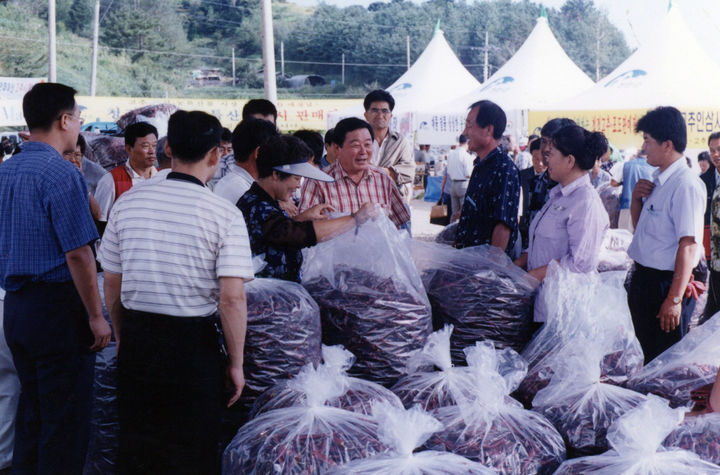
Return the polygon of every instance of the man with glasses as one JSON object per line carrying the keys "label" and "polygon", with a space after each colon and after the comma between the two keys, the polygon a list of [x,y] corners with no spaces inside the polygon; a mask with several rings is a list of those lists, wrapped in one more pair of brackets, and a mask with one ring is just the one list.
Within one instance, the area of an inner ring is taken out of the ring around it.
{"label": "man with glasses", "polygon": [[113,205],[118,198],[136,184],[152,177],[158,172],[155,166],[156,148],[158,137],[157,128],[146,122],[137,122],[128,126],[124,131],[125,139],[125,148],[129,158],[125,163],[114,168],[98,182],[95,195],[101,209],[100,221],[106,222]]}
{"label": "man with glasses", "polygon": [[374,134],[373,151],[371,163],[383,169],[395,182],[404,200],[408,203],[412,197],[412,188],[415,172],[414,154],[412,145],[399,132],[390,130],[390,123],[395,102],[391,94],[383,90],[374,90],[367,95],[364,100],[365,118],[372,128]]}
{"label": "man with glasses", "polygon": [[12,466],[13,473],[82,473],[88,443],[95,357],[94,351],[104,348],[110,342],[111,330],[103,315],[97,280],[95,262],[90,246],[98,237],[90,212],[86,182],[77,167],[62,158],[62,153],[75,150],[80,127],[79,109],[74,97],[76,90],[58,83],[39,83],[23,97],[23,111],[30,133],[30,141],[24,143],[19,156],[0,167],[0,285],[6,292],[4,302],[4,330],[21,385]]}

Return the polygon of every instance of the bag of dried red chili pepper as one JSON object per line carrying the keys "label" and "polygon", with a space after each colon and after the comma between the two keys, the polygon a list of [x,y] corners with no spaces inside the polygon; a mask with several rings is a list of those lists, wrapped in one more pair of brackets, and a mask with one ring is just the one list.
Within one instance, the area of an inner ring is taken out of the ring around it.
{"label": "bag of dried red chili pepper", "polygon": [[444,227],[442,231],[435,237],[435,242],[441,244],[452,245],[455,243],[458,224],[459,224],[459,220]]}
{"label": "bag of dried red chili pepper", "polygon": [[628,381],[627,386],[639,392],[645,393],[649,392],[668,399],[674,407],[689,404],[691,390],[713,382],[720,366],[720,315],[716,315],[703,324],[694,328],[683,338],[654,359],[638,373]]}
{"label": "bag of dried red chili pepper", "polygon": [[687,450],[694,453],[704,460],[720,466],[720,413],[708,413],[702,415],[691,417],[686,417],[679,427],[672,431],[663,442],[663,446],[667,448],[677,448]]}
{"label": "bag of dried red chili pepper", "polygon": [[377,422],[370,416],[330,406],[326,404],[341,397],[345,390],[343,382],[331,376],[332,369],[320,366],[317,371],[304,371],[291,381],[296,390],[304,392],[304,405],[275,409],[262,414],[241,427],[223,454],[223,474],[262,475],[276,473],[295,475],[320,474],[336,466],[358,459],[366,458],[385,451],[389,448],[379,440]]}
{"label": "bag of dried red chili pepper", "polygon": [[538,392],[533,401],[533,410],[543,414],[557,429],[563,437],[573,456],[604,453],[608,448],[606,436],[608,428],[618,418],[647,399],[644,395],[628,389],[601,382],[600,364],[602,360],[602,351],[594,340],[578,339],[577,349],[558,367],[554,368],[554,374],[548,386]]}
{"label": "bag of dried red chili pepper", "polygon": [[96,354],[93,394],[93,402],[90,426],[90,436],[83,474],[85,475],[114,473],[116,468],[117,452],[117,440],[119,428],[117,400],[117,370],[116,345],[114,341]]}
{"label": "bag of dried red chili pepper", "polygon": [[[409,374],[401,378],[392,389],[400,398],[407,407],[418,405],[427,411],[447,406],[455,405],[464,400],[472,399],[477,387],[474,375],[475,369],[470,366],[452,366],[450,350],[450,342],[453,326],[449,325],[431,334],[424,348],[413,355],[408,364]],[[503,377],[515,379],[515,383],[511,383],[512,387],[516,386],[527,370],[527,365],[517,353],[507,348],[493,352],[492,356],[498,359],[498,370]]]}
{"label": "bag of dried red chili pepper", "polygon": [[[565,458],[566,454],[564,441],[557,431],[541,414],[526,410],[516,401],[508,396],[519,380],[513,371],[504,377],[498,371],[502,361],[490,342],[477,342],[475,346],[466,350],[469,367],[473,369],[473,377],[476,387],[473,400],[461,402],[457,405],[438,408],[430,413],[446,427],[430,437],[426,444],[429,449],[449,451],[480,463],[501,473],[518,475],[532,473],[548,474],[553,472]],[[513,351],[505,348],[505,353]]]}
{"label": "bag of dried red chili pepper", "polygon": [[245,285],[247,300],[247,332],[245,340],[244,367],[246,382],[240,402],[246,411],[250,410],[257,396],[273,386],[280,380],[287,379],[296,374],[307,364],[319,364],[321,360],[321,341],[320,314],[318,306],[305,289],[298,283],[275,279],[255,279]]}
{"label": "bag of dried red chili pepper", "polygon": [[321,307],[323,342],[330,345],[341,344],[358,358],[348,373],[389,387],[405,372],[405,366],[410,355],[423,346],[432,329],[432,322],[430,306],[417,270],[411,258],[409,235],[398,230],[385,216],[364,223],[360,227],[308,249],[304,259],[302,283]]}
{"label": "bag of dried red chili pepper", "polygon": [[609,428],[607,438],[612,449],[600,455],[582,457],[564,462],[554,474],[558,475],[603,474],[664,475],[691,474],[720,474],[720,467],[703,460],[695,454],[687,450],[663,448],[661,444],[668,434],[676,428],[683,418],[683,411],[679,409],[672,409],[667,405],[667,401],[652,395],[644,403],[617,419]]}
{"label": "bag of dried red chili pepper", "polygon": [[601,366],[601,381],[613,384],[623,384],[631,376],[640,370],[644,361],[641,347],[635,335],[626,297],[623,272],[590,273],[586,274],[575,273],[553,261],[548,267],[548,271],[536,300],[536,312],[540,311],[547,320],[522,352],[529,365],[528,373],[515,394],[527,407],[537,392],[549,383],[556,367],[560,367],[577,348],[579,339],[594,341],[599,347],[603,355]]}
{"label": "bag of dried red chili pepper", "polygon": [[408,410],[401,409],[382,403],[374,405],[373,414],[379,424],[379,436],[383,443],[390,447],[389,451],[364,460],[357,460],[329,471],[327,475],[351,474],[356,475],[445,475],[452,474],[489,475],[497,473],[476,462],[455,454],[429,450],[417,451],[432,433],[442,429],[442,424],[416,406]]}
{"label": "bag of dried red chili pepper", "polygon": [[[372,406],[375,402],[382,401],[399,408],[403,407],[402,403],[394,393],[380,385],[372,382],[348,376],[347,372],[352,366],[355,360],[354,355],[339,345],[335,346],[322,346],[323,363],[316,368],[311,365],[306,366],[297,378],[301,381],[306,377],[303,373],[314,372],[324,378],[331,378],[345,390],[338,398],[326,400],[326,405],[368,415],[372,415]],[[278,383],[257,398],[250,414],[251,418],[270,410],[307,404],[307,398],[304,389],[304,384],[300,384],[293,378]]]}
{"label": "bag of dried red chili pepper", "polygon": [[414,241],[413,246],[413,255],[432,305],[434,326],[437,330],[447,323],[454,326],[451,344],[452,357],[455,364],[462,364],[464,360],[463,349],[474,344],[477,340],[491,340],[502,347],[508,347],[521,352],[532,335],[532,302],[538,281],[516,266],[502,250],[491,246],[477,246],[458,250],[444,245]]}

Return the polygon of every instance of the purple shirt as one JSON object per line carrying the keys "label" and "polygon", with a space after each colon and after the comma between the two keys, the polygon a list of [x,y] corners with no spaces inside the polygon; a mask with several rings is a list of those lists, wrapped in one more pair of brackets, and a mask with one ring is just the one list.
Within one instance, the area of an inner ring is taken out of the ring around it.
{"label": "purple shirt", "polygon": [[597,267],[601,245],[606,231],[609,227],[609,218],[598,194],[592,185],[588,174],[584,174],[566,186],[556,186],[550,192],[548,200],[532,221],[529,229],[528,270],[544,266],[557,259],[560,264],[574,272],[584,273],[594,271]]}

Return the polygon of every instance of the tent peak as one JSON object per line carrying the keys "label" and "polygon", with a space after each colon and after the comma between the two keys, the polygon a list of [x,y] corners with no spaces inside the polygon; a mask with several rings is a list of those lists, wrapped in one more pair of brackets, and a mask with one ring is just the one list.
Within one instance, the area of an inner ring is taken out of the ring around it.
{"label": "tent peak", "polygon": [[435,36],[438,32],[442,31],[440,29],[440,19],[438,19],[434,28],[433,32],[433,36]]}
{"label": "tent peak", "polygon": [[672,0],[668,0],[668,4],[667,11],[669,12],[672,8]]}
{"label": "tent peak", "polygon": [[544,5],[541,5],[541,18],[543,18],[547,20],[548,16],[547,15],[547,11]]}

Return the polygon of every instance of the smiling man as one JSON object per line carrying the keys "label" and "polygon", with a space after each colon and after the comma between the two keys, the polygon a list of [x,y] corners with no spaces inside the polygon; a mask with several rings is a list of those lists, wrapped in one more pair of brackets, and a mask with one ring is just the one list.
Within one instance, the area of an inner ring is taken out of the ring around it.
{"label": "smiling man", "polygon": [[513,161],[499,146],[500,141],[506,128],[506,115],[498,105],[490,101],[485,100],[474,103],[470,108],[463,134],[468,140],[468,149],[477,155],[463,204],[456,239],[456,247],[460,248],[488,244],[500,248],[512,258],[516,257],[515,246],[518,234],[518,209],[520,193],[519,172]]}
{"label": "smiling man", "polygon": [[101,208],[100,221],[107,221],[111,209],[116,200],[133,186],[139,182],[150,178],[158,172],[155,167],[156,149],[158,138],[157,129],[149,123],[140,122],[129,125],[125,130],[125,148],[129,159],[123,164],[116,167],[100,179],[96,187],[95,197]]}
{"label": "smiling man", "polygon": [[356,118],[342,119],[336,126],[334,133],[339,147],[337,161],[324,170],[335,181],[327,183],[314,180],[307,180],[301,190],[300,213],[318,204],[329,204],[337,211],[345,213],[357,213],[364,203],[376,203],[381,205],[398,228],[404,227],[410,221],[410,216],[396,185],[390,177],[379,168],[371,164],[373,149],[373,129],[367,122]]}

